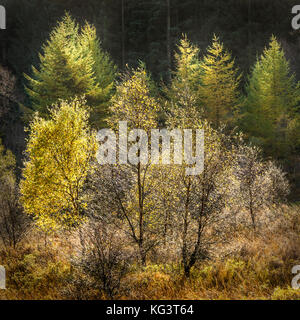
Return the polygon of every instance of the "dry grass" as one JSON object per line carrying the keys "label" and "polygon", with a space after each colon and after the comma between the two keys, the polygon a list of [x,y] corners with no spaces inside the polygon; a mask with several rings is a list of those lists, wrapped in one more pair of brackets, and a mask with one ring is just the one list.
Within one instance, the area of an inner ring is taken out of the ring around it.
{"label": "dry grass", "polygon": [[[149,262],[146,268],[133,265],[123,281],[118,298],[123,299],[254,299],[279,299],[286,300],[293,299],[300,300],[300,290],[291,289],[290,285],[293,277],[291,270],[294,265],[300,264],[300,219],[299,206],[281,208],[282,213],[280,221],[274,221],[273,226],[255,234],[247,232],[237,234],[232,242],[223,248],[223,255],[213,261],[208,261],[198,265],[192,269],[190,278],[184,278],[183,273],[179,265],[175,263],[163,264],[156,264]],[[105,299],[105,295],[90,284],[90,279],[72,266],[69,259],[75,251],[69,238],[57,237],[48,239],[48,243],[44,244],[44,239],[35,234],[17,249],[0,250],[0,264],[4,265],[7,271],[7,290],[0,290],[0,299]]]}

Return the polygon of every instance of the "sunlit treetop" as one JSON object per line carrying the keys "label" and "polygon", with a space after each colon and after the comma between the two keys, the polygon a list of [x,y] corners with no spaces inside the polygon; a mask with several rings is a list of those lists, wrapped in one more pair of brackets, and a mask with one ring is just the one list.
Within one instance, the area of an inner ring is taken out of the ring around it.
{"label": "sunlit treetop", "polygon": [[46,120],[36,115],[31,124],[29,130],[30,133],[26,150],[27,160],[24,164],[23,177],[20,185],[21,189],[21,200],[26,213],[34,217],[38,225],[43,229],[48,231],[61,227],[70,227],[75,226],[83,221],[85,205],[85,200],[82,194],[82,188],[86,177],[91,167],[91,163],[95,156],[97,148],[95,133],[90,130],[88,123],[89,114],[84,101],[76,99],[72,102],[61,101],[60,104],[53,106],[50,111],[50,119]]}

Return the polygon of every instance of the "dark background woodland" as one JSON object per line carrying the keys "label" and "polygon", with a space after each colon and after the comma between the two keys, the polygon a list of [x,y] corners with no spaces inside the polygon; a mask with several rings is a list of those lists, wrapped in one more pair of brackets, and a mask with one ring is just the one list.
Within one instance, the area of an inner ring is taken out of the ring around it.
{"label": "dark background woodland", "polygon": [[[121,71],[127,65],[134,67],[138,64],[140,60],[145,62],[148,69],[156,81],[168,82],[174,62],[174,51],[182,34],[187,34],[188,38],[200,48],[200,53],[204,53],[212,38],[213,34],[217,34],[236,59],[236,63],[243,73],[243,83],[245,83],[251,68],[273,34],[279,39],[290,62],[292,70],[300,80],[300,32],[292,30],[291,23],[292,16],[291,9],[298,1],[282,0],[184,0],[84,0],[7,0],[2,2],[7,12],[7,29],[0,32],[0,64],[10,69],[16,75],[19,89],[25,106],[30,106],[30,101],[24,93],[24,73],[31,74],[31,65],[38,66],[38,55],[42,45],[48,37],[50,32],[63,15],[65,11],[69,11],[76,20],[82,23],[86,20],[95,25],[103,47],[111,56]],[[20,167],[25,143],[24,124],[21,120],[21,111],[16,103],[5,119],[1,119],[0,135],[5,145],[15,153]]]}
{"label": "dark background woodland", "polygon": [[257,53],[261,52],[272,34],[276,35],[282,42],[295,71],[300,75],[299,52],[299,33],[292,30],[291,25],[292,14],[291,9],[298,1],[283,0],[188,0],[184,1],[174,0],[87,0],[83,1],[71,0],[5,0],[4,4],[7,11],[7,30],[1,32],[1,62],[10,67],[20,76],[23,72],[30,73],[31,64],[37,65],[40,48],[57,22],[67,9],[75,19],[82,22],[86,20],[95,25],[103,46],[111,55],[115,63],[121,67],[127,64],[134,66],[141,60],[145,62],[148,68],[156,78],[162,77],[167,79],[169,66],[173,63],[172,54],[176,44],[183,33],[194,43],[198,45],[203,52],[209,44],[214,33],[218,35],[236,58],[238,65],[246,74],[255,61]]}

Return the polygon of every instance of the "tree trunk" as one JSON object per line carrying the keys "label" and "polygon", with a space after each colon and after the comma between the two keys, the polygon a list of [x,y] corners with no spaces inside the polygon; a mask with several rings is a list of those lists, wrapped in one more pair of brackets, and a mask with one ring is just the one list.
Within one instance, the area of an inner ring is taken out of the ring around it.
{"label": "tree trunk", "polygon": [[249,208],[250,206],[250,214],[252,222],[252,225],[255,232],[256,230],[256,224],[255,213],[253,209],[253,197],[251,187],[249,187],[249,191],[250,203]]}
{"label": "tree trunk", "polygon": [[248,58],[249,64],[250,66],[251,60],[251,51],[249,49],[250,49],[251,37],[250,21],[251,19],[251,0],[248,0],[248,29],[247,27],[248,31]]}
{"label": "tree trunk", "polygon": [[125,69],[125,0],[121,0],[121,9],[122,31],[121,30],[122,36],[122,68]]}
{"label": "tree trunk", "polygon": [[143,243],[142,241],[139,245],[139,250],[141,262],[142,266],[146,266],[146,254]]}
{"label": "tree trunk", "polygon": [[167,46],[167,59],[168,73],[169,81],[171,78],[171,9],[170,0],[166,0],[167,12],[167,32],[166,36]]}
{"label": "tree trunk", "polygon": [[144,267],[146,264],[146,254],[144,246],[144,223],[143,198],[143,190],[141,174],[141,165],[139,161],[138,168],[138,183],[139,211],[139,247],[141,262]]}
{"label": "tree trunk", "polygon": [[250,208],[250,213],[252,222],[253,230],[256,231],[256,224],[255,215],[253,211],[252,206]]}
{"label": "tree trunk", "polygon": [[190,197],[190,182],[187,187],[187,194],[185,206],[185,211],[184,216],[183,227],[182,244],[183,242],[182,249],[182,264],[183,262],[185,276],[189,276],[190,269],[188,260],[187,243],[188,222],[188,209]]}

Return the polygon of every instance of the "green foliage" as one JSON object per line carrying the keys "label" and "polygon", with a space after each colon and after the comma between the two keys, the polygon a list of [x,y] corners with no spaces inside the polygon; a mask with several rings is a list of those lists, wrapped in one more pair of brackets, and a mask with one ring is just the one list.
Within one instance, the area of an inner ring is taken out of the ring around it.
{"label": "green foliage", "polygon": [[291,74],[289,63],[286,59],[284,52],[276,38],[272,36],[270,43],[256,63],[249,78],[249,82],[247,88],[247,96],[244,105],[244,111],[241,126],[248,134],[251,140],[257,144],[263,147],[266,154],[278,158],[287,157],[288,154],[299,145],[299,115],[297,115],[297,108],[299,104],[300,98],[299,84],[296,82],[295,75]]}
{"label": "green foliage", "polygon": [[202,70],[200,66],[199,55],[199,49],[190,43],[185,35],[181,40],[178,46],[178,51],[175,55],[176,61],[176,69],[169,87],[165,88],[167,98],[166,101],[166,125],[172,128],[192,128],[197,129],[202,128],[204,123],[203,118],[203,111],[201,107],[200,94],[200,78]]}
{"label": "green foliage", "polygon": [[39,111],[44,116],[48,114],[48,108],[60,99],[68,100],[85,95],[92,109],[93,116],[92,120],[95,125],[101,126],[101,122],[105,113],[105,106],[111,95],[116,70],[107,54],[101,49],[99,40],[97,38],[95,28],[87,23],[81,31],[78,25],[67,13],[51,33],[49,38],[42,48],[43,53],[39,55],[40,63],[39,69],[32,67],[33,76],[24,75],[28,81],[28,86],[26,90],[32,100],[34,109]]}
{"label": "green foliage", "polygon": [[105,123],[103,121],[106,115],[109,100],[113,92],[114,86],[114,82],[117,70],[116,66],[115,66],[107,53],[102,50],[100,41],[97,37],[96,31],[95,27],[90,25],[87,22],[82,30],[81,37],[81,43],[83,50],[87,56],[91,55],[93,60],[93,75],[97,85],[87,96],[89,105],[93,106],[93,111],[91,115],[91,119],[92,123],[97,124],[98,127],[102,127]]}
{"label": "green foliage", "polygon": [[219,127],[221,123],[228,123],[232,126],[235,119],[233,118],[239,107],[239,85],[241,77],[229,52],[224,49],[223,44],[220,43],[218,38],[214,35],[212,46],[208,47],[206,56],[200,61],[198,47],[190,43],[185,35],[181,40],[178,49],[178,53],[175,54],[176,64],[176,69],[169,88],[165,89],[168,99],[168,109],[170,113],[174,113],[174,109],[179,108],[179,113],[186,113],[187,117],[195,118],[195,112],[198,113],[198,117],[204,118],[211,122],[213,126]]}

